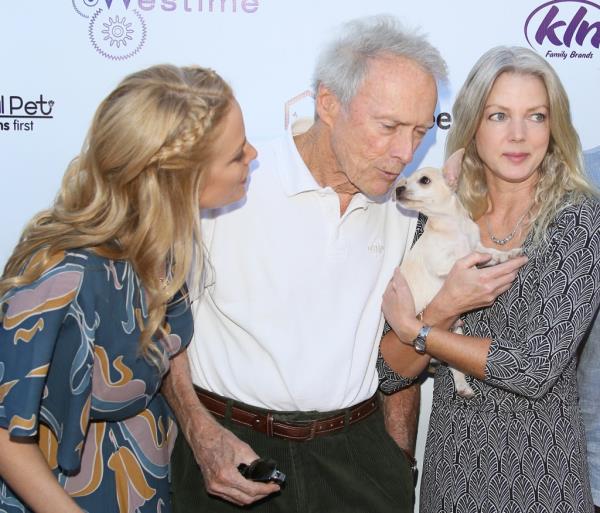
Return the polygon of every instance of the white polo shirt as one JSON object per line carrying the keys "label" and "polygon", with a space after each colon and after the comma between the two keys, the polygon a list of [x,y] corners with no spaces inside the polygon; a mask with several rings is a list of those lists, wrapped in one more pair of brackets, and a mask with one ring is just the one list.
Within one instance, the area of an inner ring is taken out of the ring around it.
{"label": "white polo shirt", "polygon": [[223,210],[213,217],[202,219],[203,239],[208,252],[204,295],[194,303],[195,336],[188,350],[194,384],[203,388],[248,404],[280,411],[329,411],[347,407],[369,398],[377,389],[378,379],[375,366],[383,323],[381,308],[382,295],[392,274],[412,240],[417,219],[400,214],[393,200],[374,201],[359,193],[354,196],[346,212],[341,216],[338,196],[330,187],[320,188],[300,156],[290,135],[258,147],[258,167],[252,172],[246,200],[237,208]]}

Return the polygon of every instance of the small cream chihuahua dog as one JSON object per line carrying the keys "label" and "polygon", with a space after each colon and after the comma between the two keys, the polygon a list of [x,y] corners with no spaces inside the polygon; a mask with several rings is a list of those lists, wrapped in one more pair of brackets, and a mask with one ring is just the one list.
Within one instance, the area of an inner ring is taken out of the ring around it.
{"label": "small cream chihuahua dog", "polygon": [[[506,252],[484,247],[481,243],[479,227],[471,218],[455,193],[465,149],[460,149],[448,158],[442,169],[428,167],[418,170],[407,178],[398,182],[396,190],[396,199],[401,206],[408,210],[421,212],[428,217],[423,233],[403,261],[400,269],[408,284],[414,299],[416,312],[421,312],[438,292],[454,263],[459,259],[474,251],[490,254],[493,258],[485,265],[494,265],[523,254],[520,247]],[[472,398],[474,394],[463,373],[451,368],[457,393],[463,398]],[[453,332],[462,333],[461,327],[454,327]]]}

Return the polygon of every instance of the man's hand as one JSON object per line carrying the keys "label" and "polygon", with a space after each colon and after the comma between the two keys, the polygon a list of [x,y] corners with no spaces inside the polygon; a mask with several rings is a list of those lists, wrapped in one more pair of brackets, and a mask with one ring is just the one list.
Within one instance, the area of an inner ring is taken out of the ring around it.
{"label": "man's hand", "polygon": [[206,487],[209,493],[241,506],[250,504],[280,490],[279,485],[272,483],[261,483],[248,480],[241,475],[237,468],[240,463],[249,464],[259,457],[252,448],[218,423],[200,402],[193,388],[186,350],[171,360],[171,368],[163,383],[162,391],[178,419],[184,435],[194,454],[196,460],[202,472]]}
{"label": "man's hand", "polygon": [[392,278],[388,284],[383,296],[382,309],[384,316],[388,323],[397,335],[401,342],[411,345],[411,343],[419,329],[417,326],[415,331],[416,315],[413,296],[407,283],[399,268],[396,268]]}
{"label": "man's hand", "polygon": [[[252,503],[280,490],[279,485],[272,483],[259,483],[245,479],[236,468],[241,463],[249,464],[259,457],[250,447],[229,431],[216,422],[210,423],[200,421],[203,427],[198,430],[192,429],[189,433],[188,442],[192,448],[196,460],[201,469],[208,492],[238,505],[247,505]],[[198,415],[197,409],[192,415]]]}
{"label": "man's hand", "polygon": [[492,257],[488,254],[474,252],[458,260],[453,266],[442,287],[427,308],[427,323],[449,328],[461,314],[475,309],[491,305],[498,296],[509,289],[519,270],[527,261],[527,256],[520,256],[503,263],[494,266],[481,268],[477,267],[488,262]]}

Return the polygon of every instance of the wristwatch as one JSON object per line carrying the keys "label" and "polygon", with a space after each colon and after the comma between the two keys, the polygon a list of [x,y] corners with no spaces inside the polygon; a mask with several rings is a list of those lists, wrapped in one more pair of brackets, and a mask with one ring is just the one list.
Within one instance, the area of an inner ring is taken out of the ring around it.
{"label": "wristwatch", "polygon": [[417,337],[413,340],[412,344],[416,352],[420,354],[424,354],[426,350],[426,340],[429,333],[432,327],[424,324],[419,331]]}

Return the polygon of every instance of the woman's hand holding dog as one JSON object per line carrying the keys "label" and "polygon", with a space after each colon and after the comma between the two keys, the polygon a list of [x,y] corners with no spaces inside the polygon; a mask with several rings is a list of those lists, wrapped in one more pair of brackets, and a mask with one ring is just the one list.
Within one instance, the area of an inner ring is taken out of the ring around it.
{"label": "woman's hand holding dog", "polygon": [[[457,261],[448,275],[442,288],[427,307],[425,317],[428,324],[448,329],[456,322],[462,313],[475,309],[491,305],[498,295],[508,290],[521,266],[527,262],[527,257],[521,256],[491,267],[478,267],[488,262],[491,255],[475,252]],[[417,320],[413,297],[407,283],[399,269],[397,268],[383,296],[382,310],[387,321],[404,344],[411,344],[423,323]]]}
{"label": "woman's hand holding dog", "polygon": [[428,323],[443,328],[449,329],[461,314],[482,307],[490,306],[499,295],[508,290],[517,275],[518,271],[527,261],[527,256],[520,256],[494,266],[479,268],[490,260],[490,254],[474,252],[458,260],[452,268],[441,289],[426,309]]}

